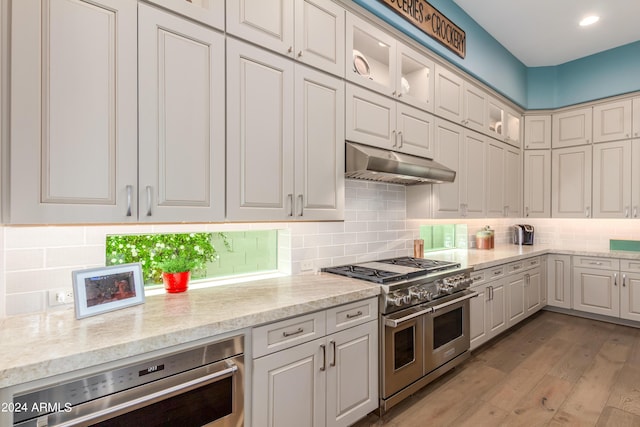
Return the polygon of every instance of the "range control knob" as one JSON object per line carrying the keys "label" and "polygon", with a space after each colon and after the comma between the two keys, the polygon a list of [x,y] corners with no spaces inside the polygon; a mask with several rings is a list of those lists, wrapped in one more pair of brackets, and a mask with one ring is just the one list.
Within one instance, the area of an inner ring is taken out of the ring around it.
{"label": "range control knob", "polygon": [[398,307],[402,306],[403,304],[403,297],[401,296],[389,296],[388,299],[388,304],[390,305],[394,305]]}

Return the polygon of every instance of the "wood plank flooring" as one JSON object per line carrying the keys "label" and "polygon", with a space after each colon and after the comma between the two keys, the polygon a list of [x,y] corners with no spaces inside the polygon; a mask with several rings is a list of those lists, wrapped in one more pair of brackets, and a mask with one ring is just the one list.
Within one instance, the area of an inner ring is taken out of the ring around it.
{"label": "wood plank flooring", "polygon": [[356,427],[383,426],[389,427],[482,426],[612,426],[640,426],[640,329],[623,326],[546,311],[541,311],[474,352],[467,362],[440,378],[390,410],[382,419],[372,414],[355,424]]}

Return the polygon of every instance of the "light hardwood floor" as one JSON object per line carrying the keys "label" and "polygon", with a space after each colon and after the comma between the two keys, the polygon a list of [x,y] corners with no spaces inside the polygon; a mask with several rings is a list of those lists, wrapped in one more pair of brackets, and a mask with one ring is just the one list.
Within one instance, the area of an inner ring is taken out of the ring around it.
{"label": "light hardwood floor", "polygon": [[372,414],[357,423],[357,427],[385,425],[389,427],[482,426],[640,426],[640,329],[623,326],[545,311],[541,311],[506,333],[476,350],[467,362],[427,386],[392,409],[381,419]]}

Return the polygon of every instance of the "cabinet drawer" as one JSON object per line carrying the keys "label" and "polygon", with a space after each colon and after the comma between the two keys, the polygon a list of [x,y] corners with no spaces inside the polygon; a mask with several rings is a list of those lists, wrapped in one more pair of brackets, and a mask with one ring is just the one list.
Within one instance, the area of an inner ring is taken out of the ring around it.
{"label": "cabinet drawer", "polygon": [[628,260],[622,259],[624,260],[620,260],[620,270],[623,271],[628,271],[632,272],[636,271],[640,271],[640,260]]}
{"label": "cabinet drawer", "polygon": [[533,257],[535,258],[531,258],[523,260],[524,269],[532,268],[540,265],[541,261],[540,257]]}
{"label": "cabinet drawer", "polygon": [[572,259],[574,267],[583,267],[603,269],[612,270],[618,270],[620,266],[620,260],[612,258],[591,257],[581,256],[573,256]]}
{"label": "cabinet drawer", "polygon": [[471,278],[473,282],[471,286],[472,287],[479,285],[483,283],[487,280],[488,272],[487,270],[482,270],[478,271],[475,271],[471,272]]}
{"label": "cabinet drawer", "polygon": [[506,269],[506,274],[509,274],[518,272],[523,270],[524,268],[524,262],[522,261],[517,261],[519,262],[514,262],[507,264]]}
{"label": "cabinet drawer", "polygon": [[485,270],[485,280],[489,281],[494,279],[503,277],[505,274],[505,265],[501,265],[501,266],[496,267]]}
{"label": "cabinet drawer", "polygon": [[332,308],[327,310],[327,334],[333,333],[351,327],[376,319],[378,316],[378,302],[377,298],[371,298],[366,300],[356,302]]}
{"label": "cabinet drawer", "polygon": [[253,352],[253,358],[258,357],[322,337],[326,335],[326,315],[325,311],[318,312],[281,321],[254,328],[252,332]]}

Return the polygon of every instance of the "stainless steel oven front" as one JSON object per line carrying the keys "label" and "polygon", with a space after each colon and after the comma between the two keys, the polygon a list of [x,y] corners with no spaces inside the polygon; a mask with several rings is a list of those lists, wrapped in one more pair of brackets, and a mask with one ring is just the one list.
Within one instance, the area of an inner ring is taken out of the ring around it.
{"label": "stainless steel oven front", "polygon": [[244,424],[244,336],[236,336],[229,339],[128,365],[107,371],[15,395],[12,400],[14,408],[26,409],[14,412],[13,426],[128,426],[239,427]]}
{"label": "stainless steel oven front", "polygon": [[387,315],[382,315],[381,350],[381,408],[383,412],[440,375],[467,358],[470,344],[469,330],[470,326],[469,309],[469,299],[478,296],[476,292],[466,290],[430,303],[419,305]]}

